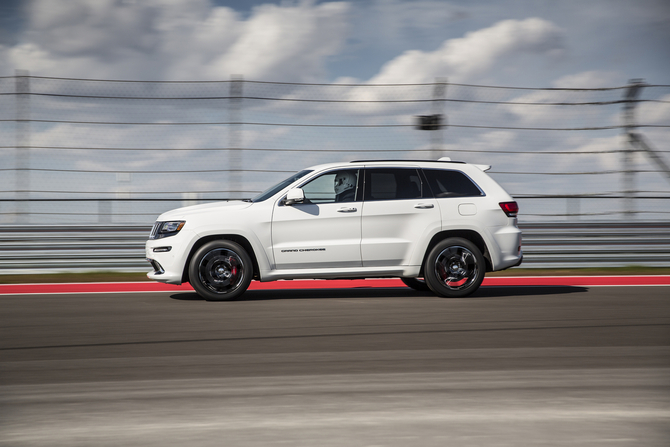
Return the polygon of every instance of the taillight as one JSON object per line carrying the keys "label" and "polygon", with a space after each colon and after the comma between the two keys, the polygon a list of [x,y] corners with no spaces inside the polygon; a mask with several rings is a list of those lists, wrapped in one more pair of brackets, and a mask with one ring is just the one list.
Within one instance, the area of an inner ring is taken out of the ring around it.
{"label": "taillight", "polygon": [[519,206],[518,206],[517,202],[513,201],[511,202],[503,202],[499,203],[499,204],[501,208],[505,213],[508,217],[516,217],[519,210]]}

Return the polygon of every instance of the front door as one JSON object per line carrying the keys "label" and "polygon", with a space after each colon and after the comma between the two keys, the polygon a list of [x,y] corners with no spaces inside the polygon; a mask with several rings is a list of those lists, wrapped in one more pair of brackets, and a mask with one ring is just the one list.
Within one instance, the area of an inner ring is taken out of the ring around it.
{"label": "front door", "polygon": [[344,170],[340,169],[323,174],[301,186],[305,195],[305,202],[286,206],[281,199],[277,204],[273,212],[272,229],[273,252],[277,269],[309,269],[359,267],[362,265],[360,248],[361,236],[361,201],[357,196],[359,192],[359,169]]}

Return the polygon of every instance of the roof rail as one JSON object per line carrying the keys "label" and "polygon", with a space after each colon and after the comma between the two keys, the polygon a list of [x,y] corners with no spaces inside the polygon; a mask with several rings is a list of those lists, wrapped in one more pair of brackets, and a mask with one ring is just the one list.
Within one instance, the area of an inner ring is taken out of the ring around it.
{"label": "roof rail", "polygon": [[412,159],[367,159],[365,160],[354,160],[349,162],[352,163],[375,162],[418,162],[449,163],[453,163],[466,164],[466,162],[459,161],[443,160],[445,159],[436,160],[418,159],[420,160]]}

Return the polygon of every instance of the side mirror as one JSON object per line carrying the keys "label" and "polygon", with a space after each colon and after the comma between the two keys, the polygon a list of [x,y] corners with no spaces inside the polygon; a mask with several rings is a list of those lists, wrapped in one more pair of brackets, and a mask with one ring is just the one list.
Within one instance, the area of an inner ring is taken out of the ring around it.
{"label": "side mirror", "polygon": [[304,191],[299,188],[295,188],[288,191],[284,204],[288,206],[292,205],[296,203],[301,203],[305,200]]}

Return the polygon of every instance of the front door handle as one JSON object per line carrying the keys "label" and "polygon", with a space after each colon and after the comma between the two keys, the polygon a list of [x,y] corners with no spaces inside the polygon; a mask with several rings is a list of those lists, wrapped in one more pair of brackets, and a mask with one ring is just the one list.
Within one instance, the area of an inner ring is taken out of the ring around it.
{"label": "front door handle", "polygon": [[434,208],[434,205],[432,204],[418,203],[420,204],[416,204],[414,207],[418,209],[427,209]]}
{"label": "front door handle", "polygon": [[357,208],[353,207],[345,207],[337,209],[339,210],[336,211],[342,213],[347,213],[356,212],[357,210]]}

